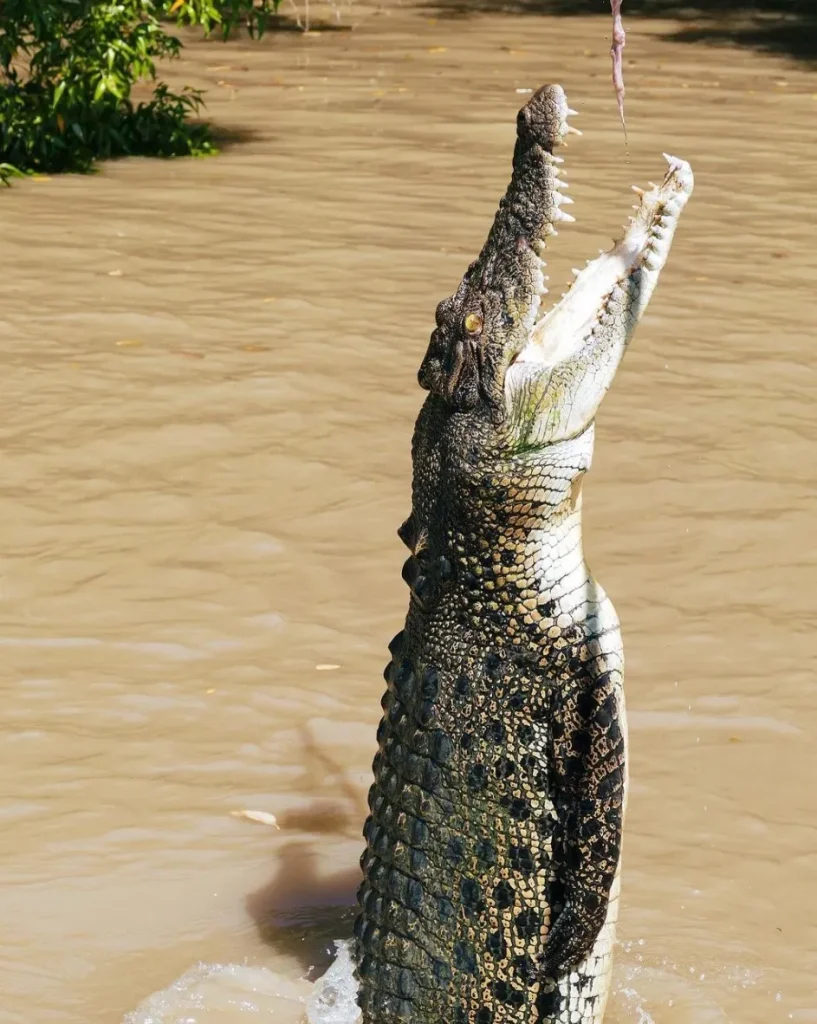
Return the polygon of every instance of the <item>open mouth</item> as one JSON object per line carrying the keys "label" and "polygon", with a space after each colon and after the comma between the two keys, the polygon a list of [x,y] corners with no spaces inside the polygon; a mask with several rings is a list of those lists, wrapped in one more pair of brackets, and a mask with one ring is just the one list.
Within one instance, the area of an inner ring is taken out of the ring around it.
{"label": "open mouth", "polygon": [[[689,164],[680,159],[664,154],[668,167],[661,185],[651,183],[646,191],[633,186],[639,200],[623,237],[612,249],[589,261],[583,270],[574,270],[575,279],[567,293],[549,310],[541,316],[542,301],[547,293],[544,255],[548,237],[557,234],[555,223],[576,220],[561,208],[572,201],[562,193],[567,188],[561,158],[551,155],[552,207],[543,227],[542,236],[531,244],[539,259],[536,287],[532,300],[528,340],[511,362],[555,365],[576,352],[606,320],[624,317],[631,322],[618,325],[627,330],[637,322],[651,295],[668,255],[679,217],[693,190],[694,178]],[[571,113],[563,89],[553,89],[562,108],[555,145],[563,144],[566,134],[580,134],[566,122]]]}

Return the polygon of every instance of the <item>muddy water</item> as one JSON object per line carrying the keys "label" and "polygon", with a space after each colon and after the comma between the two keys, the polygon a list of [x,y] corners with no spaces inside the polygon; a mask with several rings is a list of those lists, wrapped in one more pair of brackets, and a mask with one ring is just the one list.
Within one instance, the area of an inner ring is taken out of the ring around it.
{"label": "muddy water", "polygon": [[[386,642],[400,625],[406,601],[395,529],[408,509],[409,434],[421,396],[413,380],[439,300],[478,250],[506,181],[520,89],[562,81],[586,133],[566,153],[578,223],[562,232],[552,265],[554,283],[617,231],[629,208],[628,185],[661,175],[663,149],[691,160],[699,181],[656,298],[599,419],[597,461],[585,492],[587,552],[624,621],[631,714],[633,786],[626,842],[626,880],[611,1023],[817,1022],[817,689],[814,682],[817,567],[813,546],[813,308],[817,81],[781,60],[664,41],[672,23],[630,21],[627,74],[630,158],[626,156],[608,78],[608,20],[489,16],[445,22],[409,8],[362,17],[355,31],[192,45],[171,78],[209,89],[209,109],[227,142],[220,158],[203,161],[114,163],[96,177],[28,181],[3,195],[0,633],[3,667],[0,940],[1,1024],[113,1024],[197,963],[233,962],[276,972],[212,977],[199,991],[196,1022],[254,1019],[246,991],[269,1007],[302,991],[296,979],[326,962],[329,939],[348,934]],[[244,808],[276,813],[281,831],[230,816]]]}

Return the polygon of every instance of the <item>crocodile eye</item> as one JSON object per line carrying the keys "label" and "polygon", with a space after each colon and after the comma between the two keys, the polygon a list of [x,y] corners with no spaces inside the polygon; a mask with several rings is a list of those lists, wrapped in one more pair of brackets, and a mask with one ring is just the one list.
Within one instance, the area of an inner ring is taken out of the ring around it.
{"label": "crocodile eye", "polygon": [[467,333],[474,335],[478,334],[482,329],[484,322],[483,318],[480,314],[471,312],[464,319],[464,327]]}

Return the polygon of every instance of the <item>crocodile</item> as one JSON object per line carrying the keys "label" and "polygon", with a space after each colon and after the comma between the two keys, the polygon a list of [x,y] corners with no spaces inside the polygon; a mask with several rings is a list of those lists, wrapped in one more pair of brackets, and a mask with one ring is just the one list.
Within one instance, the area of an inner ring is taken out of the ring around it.
{"label": "crocodile", "polygon": [[363,1024],[519,1024],[523,1022],[600,1023],[609,991],[620,884],[621,841],[627,790],[627,743],[620,630],[614,607],[585,564],[581,536],[581,486],[593,453],[594,419],[667,258],[678,219],[693,189],[689,164],[671,156],[662,184],[643,189],[622,240],[582,269],[561,301],[545,313],[545,250],[559,223],[571,221],[562,159],[554,152],[574,130],[563,88],[544,85],[518,113],[512,177],[484,247],[452,296],[442,301],[418,378],[428,395],[418,416],[412,444],[412,512],[397,532],[410,553],[402,572],[411,592],[405,628],[392,639],[369,804],[353,948]]}

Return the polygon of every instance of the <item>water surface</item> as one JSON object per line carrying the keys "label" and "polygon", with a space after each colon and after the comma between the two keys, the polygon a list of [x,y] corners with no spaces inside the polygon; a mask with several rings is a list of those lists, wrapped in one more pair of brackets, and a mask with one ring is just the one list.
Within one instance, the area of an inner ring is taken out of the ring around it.
{"label": "water surface", "polygon": [[[2,196],[4,247],[0,348],[3,381],[0,600],[3,695],[0,984],[1,1024],[112,1024],[199,963],[247,965],[270,973],[207,971],[196,1024],[234,1024],[252,1017],[252,984],[280,1022],[298,1019],[304,984],[327,964],[330,939],[349,934],[386,647],[407,604],[396,528],[409,510],[409,437],[422,394],[414,382],[439,299],[450,292],[481,245],[507,179],[520,91],[551,80],[564,83],[585,135],[565,153],[578,223],[563,230],[550,267],[554,286],[616,233],[629,211],[628,187],[662,175],[662,149],[692,161],[698,183],[655,298],[598,421],[596,465],[585,489],[587,554],[624,621],[633,777],[625,850],[624,901],[610,1024],[817,1021],[817,729],[813,310],[817,81],[781,58],[667,41],[672,22],[628,22],[628,156],[609,83],[609,18],[477,17],[436,21],[417,8],[362,13],[356,30],[191,44],[169,78],[208,89],[209,110],[228,142],[217,160],[107,163],[99,175],[23,182]],[[242,807],[275,813],[280,831],[230,816]]]}

